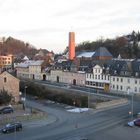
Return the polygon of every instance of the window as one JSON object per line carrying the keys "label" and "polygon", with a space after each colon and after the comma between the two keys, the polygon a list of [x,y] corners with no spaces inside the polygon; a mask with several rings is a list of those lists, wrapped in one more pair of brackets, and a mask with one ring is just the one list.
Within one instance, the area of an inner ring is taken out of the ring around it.
{"label": "window", "polygon": [[130,79],[127,79],[127,82],[130,83]]}
{"label": "window", "polygon": [[98,79],[100,79],[100,75],[98,75]]}
{"label": "window", "polygon": [[108,76],[108,81],[109,79],[109,74]]}
{"label": "window", "polygon": [[90,80],[91,78],[91,73],[90,75]]}
{"label": "window", "polygon": [[103,83],[99,84],[102,86],[100,87],[104,87]]}
{"label": "window", "polygon": [[92,82],[90,80],[90,85],[92,85]]}
{"label": "window", "polygon": [[135,84],[137,84],[137,80],[135,80]]}
{"label": "window", "polygon": [[103,74],[102,76],[102,81],[103,79]]}
{"label": "window", "polygon": [[113,76],[113,81],[115,81],[115,78]]}
{"label": "window", "polygon": [[97,79],[97,75],[95,75],[95,79]]}
{"label": "window", "polygon": [[96,83],[93,83],[93,86],[96,86]]}
{"label": "window", "polygon": [[135,92],[137,92],[137,87],[135,87]]}
{"label": "window", "polygon": [[117,84],[117,89],[118,91],[119,87]]}
{"label": "window", "polygon": [[123,86],[120,86],[120,89],[123,90]]}
{"label": "window", "polygon": [[113,89],[115,89],[115,85],[113,85]]}
{"label": "window", "polygon": [[117,72],[118,71],[114,70],[114,74],[117,74]]}
{"label": "window", "polygon": [[117,81],[119,81],[119,78],[117,78]]}
{"label": "window", "polygon": [[89,81],[86,81],[86,84],[89,85]]}
{"label": "window", "polygon": [[123,78],[121,78],[121,82],[123,82]]}
{"label": "window", "polygon": [[7,78],[5,76],[4,78],[4,83],[8,82],[7,81]]}

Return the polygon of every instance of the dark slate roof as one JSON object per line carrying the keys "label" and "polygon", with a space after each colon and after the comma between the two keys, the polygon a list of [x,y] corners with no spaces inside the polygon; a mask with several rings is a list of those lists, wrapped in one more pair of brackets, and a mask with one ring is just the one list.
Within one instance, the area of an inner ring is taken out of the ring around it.
{"label": "dark slate roof", "polygon": [[132,68],[134,72],[140,72],[140,60],[138,59],[139,60],[134,60],[132,63]]}
{"label": "dark slate roof", "polygon": [[69,60],[68,61],[64,61],[60,63],[58,62],[57,61],[53,67],[56,68],[58,68],[63,70],[67,70],[65,69],[70,70],[71,66],[73,62],[74,61]]}
{"label": "dark slate roof", "polygon": [[94,53],[93,57],[102,56],[108,56],[112,57],[112,54],[104,47],[100,47],[95,51],[95,55]]}
{"label": "dark slate roof", "polygon": [[[128,67],[126,61],[114,60],[112,60],[110,65],[109,68],[109,73],[112,75],[119,75],[122,70],[124,71],[128,71]],[[115,71],[116,71],[116,72],[115,73]]]}
{"label": "dark slate roof", "polygon": [[132,63],[132,68],[133,74],[132,72],[133,76],[138,77],[140,77],[140,60],[138,59],[139,60],[134,60]]}
{"label": "dark slate roof", "polygon": [[93,61],[90,60],[81,60],[80,62],[80,66],[86,66],[90,67],[91,66],[91,62]]}

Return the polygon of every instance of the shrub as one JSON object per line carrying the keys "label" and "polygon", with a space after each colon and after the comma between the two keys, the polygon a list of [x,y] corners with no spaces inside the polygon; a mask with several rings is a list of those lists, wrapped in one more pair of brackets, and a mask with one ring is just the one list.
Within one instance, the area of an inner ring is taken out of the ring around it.
{"label": "shrub", "polygon": [[7,92],[9,91],[7,91],[3,89],[4,90],[0,90],[0,105],[6,104],[10,103],[12,99],[12,95],[9,93]]}
{"label": "shrub", "polygon": [[27,91],[26,93],[30,95],[36,96],[43,99],[47,99],[57,102],[66,104],[70,105],[74,105],[73,103],[75,102],[75,106],[82,107],[87,107],[88,105],[87,101],[87,97],[86,95],[82,95],[74,93],[66,93],[64,89],[64,91],[60,91],[56,89],[49,89],[42,85],[37,84],[32,82],[25,82],[27,83],[22,83],[21,86],[21,91],[22,89],[24,93],[24,87],[27,86],[28,88],[27,87]]}

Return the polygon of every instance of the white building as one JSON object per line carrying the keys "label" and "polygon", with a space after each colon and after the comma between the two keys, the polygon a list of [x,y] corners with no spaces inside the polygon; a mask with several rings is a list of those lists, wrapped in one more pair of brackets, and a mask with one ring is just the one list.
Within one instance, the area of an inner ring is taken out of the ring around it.
{"label": "white building", "polygon": [[140,93],[140,78],[130,77],[113,76],[111,76],[111,82],[110,91],[114,92],[127,94],[128,93],[128,89],[130,89],[131,92],[136,94]]}
{"label": "white building", "polygon": [[100,89],[102,89],[106,91],[109,91],[110,83],[110,75],[108,74],[104,74],[103,72],[104,68],[98,65],[95,65],[90,73],[86,73],[86,86],[95,88]]}
{"label": "white building", "polygon": [[118,93],[127,94],[128,92],[129,91],[135,94],[139,94],[140,92],[140,61],[138,60],[125,60],[122,59],[118,60],[114,60],[108,64],[106,64],[106,67],[98,65],[95,65],[92,70],[92,71],[86,73],[86,86],[91,87],[98,89],[102,89],[105,91],[116,93]]}

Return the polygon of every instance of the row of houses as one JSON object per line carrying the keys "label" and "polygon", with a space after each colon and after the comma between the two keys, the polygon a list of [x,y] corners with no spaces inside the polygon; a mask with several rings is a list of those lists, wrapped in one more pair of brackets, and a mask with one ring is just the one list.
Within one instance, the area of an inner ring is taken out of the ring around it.
{"label": "row of houses", "polygon": [[[89,71],[83,71],[73,72],[62,70],[57,69],[51,70],[51,72],[47,80],[53,81],[55,82],[59,82],[76,85],[82,86],[93,87],[91,88],[101,89],[107,92],[125,93],[125,95],[128,91],[128,90],[132,92],[137,94],[140,93],[140,75],[139,77],[140,65],[140,60],[113,60],[109,63],[112,63],[112,65],[109,64],[110,67],[104,66],[99,64],[95,64]],[[131,67],[132,69],[130,70],[127,64],[127,62],[131,63]],[[139,66],[139,70],[135,67],[133,67],[134,65]],[[122,63],[124,63],[123,65],[119,65]],[[113,66],[115,65],[116,67]],[[116,70],[118,69],[119,71]]]}
{"label": "row of houses", "polygon": [[47,80],[51,82],[57,82],[66,83],[72,85],[74,85],[85,86],[103,90],[107,92],[117,92],[124,94],[124,93],[128,93],[128,91],[130,91],[137,94],[140,93],[140,60],[135,60],[121,59],[120,57],[116,59],[113,58],[106,48],[100,47],[94,52],[84,52],[80,53],[76,56],[74,60],[69,60],[65,61],[57,62],[53,65],[50,67],[45,67],[44,62],[42,61],[25,61],[24,63],[20,64],[16,67],[17,75],[17,77],[23,78],[34,79],[43,80]]}

